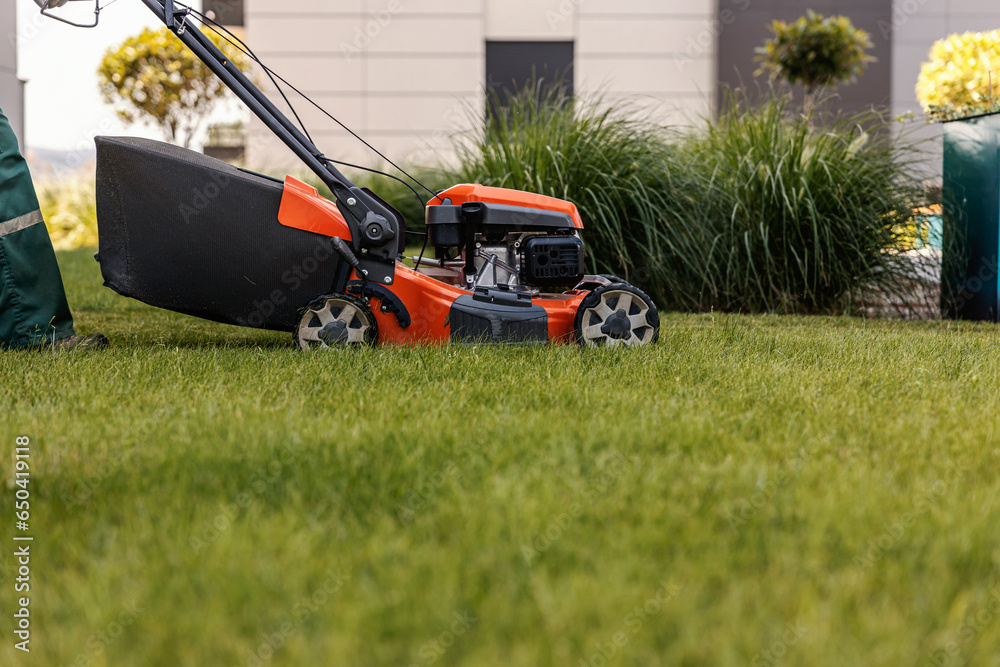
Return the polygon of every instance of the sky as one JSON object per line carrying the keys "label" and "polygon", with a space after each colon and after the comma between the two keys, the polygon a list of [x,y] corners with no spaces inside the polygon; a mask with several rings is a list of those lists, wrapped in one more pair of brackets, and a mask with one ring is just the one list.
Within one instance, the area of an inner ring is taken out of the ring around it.
{"label": "sky", "polygon": [[[96,72],[106,50],[119,44],[145,27],[162,25],[151,11],[138,0],[115,0],[102,11],[99,26],[92,29],[76,28],[39,15],[38,7],[33,0],[15,0],[18,12],[18,76],[27,81],[25,92],[25,143],[29,150],[45,150],[92,152],[94,136],[123,134],[163,139],[162,132],[139,124],[126,128],[101,96]],[[93,17],[92,2],[69,3],[76,15],[89,19]],[[202,3],[198,0],[189,5],[200,9]]]}

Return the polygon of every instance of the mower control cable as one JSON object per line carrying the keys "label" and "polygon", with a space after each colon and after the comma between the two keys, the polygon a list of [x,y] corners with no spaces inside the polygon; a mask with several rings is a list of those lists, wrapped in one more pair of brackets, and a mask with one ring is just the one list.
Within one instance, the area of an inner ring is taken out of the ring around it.
{"label": "mower control cable", "polygon": [[366,279],[368,275],[368,271],[360,267],[358,258],[347,244],[339,236],[335,236],[329,239],[334,249],[342,259],[362,277],[362,281]]}
{"label": "mower control cable", "polygon": [[[413,186],[400,178],[382,171],[329,158],[321,153],[316,158],[322,161],[368,172],[386,177],[397,181],[407,187],[419,201],[422,208],[426,208],[426,204]],[[410,234],[415,232],[406,232]]]}
{"label": "mower control cable", "polygon": [[[271,72],[247,44],[236,35],[222,25],[200,12],[192,8],[186,7],[186,9],[205,25],[239,51],[250,58],[264,69],[265,73],[285,102],[304,134],[311,143],[315,144],[305,125],[299,116],[294,106],[290,101],[281,87],[275,79]],[[313,154],[318,158],[318,152]]]}
{"label": "mower control cable", "polygon": [[[432,190],[399,166],[394,162],[308,96],[262,62],[242,40],[227,29],[198,11],[190,8],[186,8],[200,20],[234,47],[255,61],[268,75],[301,125],[305,128],[293,106],[274,79],[276,78],[287,86],[381,158],[434,197],[440,199],[439,194]],[[345,164],[327,158],[320,153],[315,156],[321,160],[338,164]],[[389,175],[375,170],[362,167],[354,167],[387,176]]]}

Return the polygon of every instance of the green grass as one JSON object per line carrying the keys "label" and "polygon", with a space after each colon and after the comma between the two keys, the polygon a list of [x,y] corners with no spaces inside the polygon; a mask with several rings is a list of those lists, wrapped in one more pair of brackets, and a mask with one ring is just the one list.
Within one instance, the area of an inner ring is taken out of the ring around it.
{"label": "green grass", "polygon": [[[32,655],[13,650],[13,490],[2,487],[0,663],[50,665],[601,665],[598,645],[613,653],[609,665],[926,665],[937,650],[958,651],[948,664],[998,665],[1000,618],[990,603],[1000,581],[1000,337],[995,326],[825,318],[667,315],[657,347],[637,351],[581,350],[572,347],[379,349],[308,356],[294,350],[287,335],[240,330],[155,311],[104,290],[88,252],[59,255],[80,330],[108,332],[113,348],[86,356],[0,353],[0,442],[12,449],[16,435],[32,437]],[[455,619],[468,611],[475,619],[467,629]],[[3,480],[10,477],[11,456],[3,455]]]}

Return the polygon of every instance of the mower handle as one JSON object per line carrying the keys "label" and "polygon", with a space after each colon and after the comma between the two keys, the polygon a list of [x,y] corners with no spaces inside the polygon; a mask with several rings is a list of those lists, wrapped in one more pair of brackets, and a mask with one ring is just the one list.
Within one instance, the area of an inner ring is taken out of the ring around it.
{"label": "mower handle", "polygon": [[93,23],[88,24],[80,23],[61,17],[49,11],[63,6],[68,2],[88,2],[91,0],[34,0],[37,5],[41,8],[41,14],[45,16],[75,27],[88,28],[93,28],[98,25],[100,13],[102,9],[100,5],[100,0],[94,0],[95,9]]}
{"label": "mower handle", "polygon": [[[379,203],[359,194],[355,185],[326,159],[309,138],[281,112],[253,82],[249,79],[199,30],[188,30],[184,18],[192,11],[183,5],[176,9],[174,0],[141,0],[173,34],[177,36],[242,101],[330,188],[339,202],[362,201],[362,211],[374,209],[383,216],[388,214]],[[94,0],[94,21],[90,24],[79,23],[56,15],[50,11],[71,2],[87,2],[91,0],[34,0],[43,15],[76,27],[92,28],[97,26],[102,8],[99,0]]]}
{"label": "mower handle", "polygon": [[[326,158],[306,135],[280,111],[264,93],[199,29],[189,29],[185,19],[193,10],[173,0],[141,0],[162,22],[179,39],[277,136],[331,189],[341,213],[355,219],[360,227],[372,213],[384,221],[397,220],[400,231],[405,228],[401,218],[377,198],[357,187]],[[95,0],[95,18],[93,24],[80,24],[52,14],[49,10],[63,6],[68,2],[85,2],[90,0],[34,0],[44,15],[78,27],[96,27],[101,9],[100,0]]]}

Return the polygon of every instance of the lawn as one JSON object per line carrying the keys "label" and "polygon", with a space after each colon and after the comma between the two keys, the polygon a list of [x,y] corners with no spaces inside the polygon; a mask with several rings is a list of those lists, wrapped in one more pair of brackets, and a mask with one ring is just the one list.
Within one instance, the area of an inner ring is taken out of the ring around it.
{"label": "lawn", "polygon": [[13,455],[3,455],[0,664],[152,666],[319,665],[690,665],[999,665],[1000,655],[1000,338],[996,326],[825,318],[666,315],[657,347],[637,350],[582,350],[572,347],[457,347],[337,351],[309,356],[292,348],[290,335],[231,328],[154,310],[103,289],[90,252],[59,255],[80,330],[108,333],[111,350],[83,355],[0,353],[0,442],[12,452],[17,435],[31,437],[31,655],[14,650]]}

